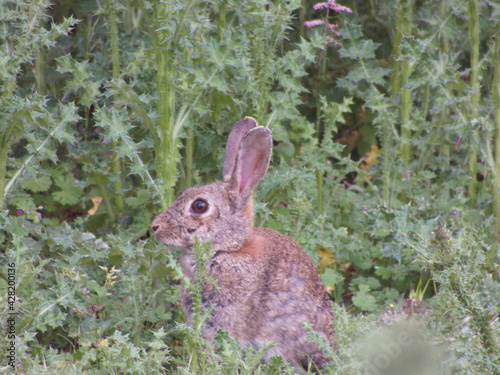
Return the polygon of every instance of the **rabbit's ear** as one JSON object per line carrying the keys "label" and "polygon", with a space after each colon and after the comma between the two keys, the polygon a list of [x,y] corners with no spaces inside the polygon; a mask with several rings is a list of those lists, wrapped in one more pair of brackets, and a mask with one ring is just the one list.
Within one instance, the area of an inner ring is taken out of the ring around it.
{"label": "rabbit's ear", "polygon": [[228,140],[226,145],[224,166],[223,171],[223,182],[229,182],[233,173],[234,168],[240,147],[241,142],[243,138],[249,131],[257,126],[257,122],[254,118],[250,117],[246,117],[234,125],[228,137]]}
{"label": "rabbit's ear", "polygon": [[241,141],[239,148],[233,173],[229,181],[231,190],[238,196],[237,209],[243,209],[247,203],[253,190],[264,177],[267,171],[270,159],[272,147],[272,139],[270,130],[259,126],[248,131]]}

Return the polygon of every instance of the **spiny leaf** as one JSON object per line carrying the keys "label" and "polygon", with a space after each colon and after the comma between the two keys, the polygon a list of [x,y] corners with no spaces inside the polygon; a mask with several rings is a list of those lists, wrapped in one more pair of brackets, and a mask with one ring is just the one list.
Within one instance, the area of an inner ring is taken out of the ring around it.
{"label": "spiny leaf", "polygon": [[119,110],[109,109],[107,107],[103,107],[96,111],[94,115],[96,119],[96,126],[101,126],[104,130],[103,134],[105,142],[117,141],[121,138],[127,136],[129,131],[134,127],[129,123],[127,111],[126,109]]}

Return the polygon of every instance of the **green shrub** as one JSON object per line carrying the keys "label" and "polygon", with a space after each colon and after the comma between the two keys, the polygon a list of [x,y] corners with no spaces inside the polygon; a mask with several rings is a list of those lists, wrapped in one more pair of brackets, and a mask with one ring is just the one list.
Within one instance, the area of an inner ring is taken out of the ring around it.
{"label": "green shrub", "polygon": [[[273,131],[274,145],[270,171],[255,192],[256,225],[275,229],[297,241],[314,260],[335,304],[336,347],[325,349],[331,358],[331,374],[382,373],[386,353],[365,348],[366,332],[390,346],[399,332],[414,332],[419,345],[407,347],[423,356],[407,357],[404,350],[386,365],[386,373],[402,371],[398,366],[403,357],[425,363],[427,373],[500,373],[499,354],[500,133],[498,4],[476,0],[467,2],[346,1],[353,14],[330,11],[309,1],[125,1],[72,0],[63,2],[3,0],[0,6],[0,228],[0,303],[2,328],[15,316],[17,373],[289,373],[293,369],[279,358],[260,364],[264,352],[242,351],[237,342],[221,332],[213,346],[199,335],[205,312],[200,310],[196,326],[188,327],[179,305],[178,281],[183,278],[177,254],[155,241],[149,229],[152,220],[186,187],[220,179],[225,141],[231,125],[248,114]],[[8,373],[9,337],[2,335],[0,370]],[[321,27],[304,27],[304,21],[325,20]],[[14,281],[16,299],[8,296]]]}

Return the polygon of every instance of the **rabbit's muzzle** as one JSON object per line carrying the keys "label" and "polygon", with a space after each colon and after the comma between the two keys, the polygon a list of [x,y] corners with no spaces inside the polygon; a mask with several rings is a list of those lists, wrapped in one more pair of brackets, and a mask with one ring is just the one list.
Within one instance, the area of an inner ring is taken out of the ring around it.
{"label": "rabbit's muzzle", "polygon": [[189,244],[184,244],[179,239],[181,238],[178,233],[180,228],[178,226],[172,225],[171,220],[168,214],[162,213],[155,218],[152,223],[151,227],[154,232],[155,236],[157,240],[169,246],[176,247],[184,248],[189,246]]}

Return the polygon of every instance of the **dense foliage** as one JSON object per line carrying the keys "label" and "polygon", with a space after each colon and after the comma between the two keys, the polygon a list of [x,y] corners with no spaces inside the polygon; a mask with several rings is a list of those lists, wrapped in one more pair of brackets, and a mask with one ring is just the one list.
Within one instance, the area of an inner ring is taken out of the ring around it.
{"label": "dense foliage", "polygon": [[[261,365],[262,351],[241,351],[236,341],[221,332],[214,347],[199,335],[206,311],[197,310],[194,327],[187,326],[179,304],[179,280],[183,278],[176,254],[154,240],[149,224],[185,187],[220,180],[225,141],[232,124],[248,115],[273,131],[274,146],[270,170],[255,192],[256,226],[270,227],[295,239],[312,257],[332,297],[337,339],[335,348],[328,347],[311,331],[331,358],[331,367],[323,373],[368,374],[500,374],[500,283],[500,5],[492,1],[349,0],[342,4],[301,1],[102,0],[0,0],[0,305],[2,328],[0,370],[10,373],[287,373],[294,371],[278,358]],[[14,370],[8,363],[11,323],[16,335]],[[199,245],[200,271],[207,256],[206,245]],[[200,298],[199,285],[193,289],[195,303]]]}

